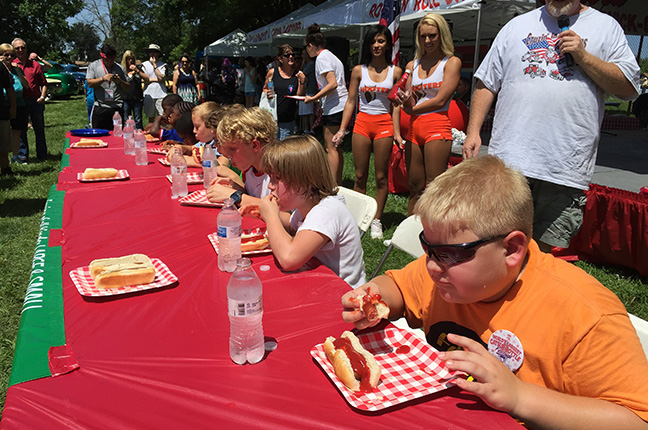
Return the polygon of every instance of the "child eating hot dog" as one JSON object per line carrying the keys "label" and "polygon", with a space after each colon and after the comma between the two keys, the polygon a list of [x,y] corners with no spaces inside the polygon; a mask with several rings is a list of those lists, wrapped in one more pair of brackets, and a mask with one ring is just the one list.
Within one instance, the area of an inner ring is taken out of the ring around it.
{"label": "child eating hot dog", "polygon": [[493,156],[468,159],[445,172],[428,185],[414,209],[421,218],[423,229],[419,239],[426,254],[402,269],[390,271],[342,297],[343,319],[360,329],[375,325],[377,321],[369,322],[358,306],[357,297],[369,290],[380,295],[391,309],[390,318],[405,316],[410,326],[423,328],[430,344],[441,351],[440,357],[449,369],[463,371],[474,378],[457,380],[457,386],[481,397],[489,406],[510,414],[531,428],[576,429],[596,428],[615,429],[646,428],[648,417],[648,364],[637,335],[622,304],[614,294],[579,268],[542,252],[532,238],[533,200],[526,178]]}
{"label": "child eating hot dog", "polygon": [[[290,271],[300,269],[314,256],[354,288],[365,283],[365,269],[358,227],[343,198],[337,195],[337,184],[331,172],[323,147],[313,136],[301,136],[292,136],[268,146],[263,156],[263,168],[270,178],[269,188],[272,193],[262,199],[259,206],[260,217],[266,222],[268,237],[273,253],[283,269]],[[294,210],[292,215],[286,212]]]}

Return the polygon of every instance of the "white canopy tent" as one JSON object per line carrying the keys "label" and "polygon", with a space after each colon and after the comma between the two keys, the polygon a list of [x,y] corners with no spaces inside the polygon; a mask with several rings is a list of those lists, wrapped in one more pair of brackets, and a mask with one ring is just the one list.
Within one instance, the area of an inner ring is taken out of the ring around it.
{"label": "white canopy tent", "polygon": [[204,52],[206,56],[242,57],[249,56],[260,56],[269,55],[270,51],[270,47],[267,45],[260,46],[256,45],[251,45],[246,42],[246,33],[240,29],[236,29],[230,33],[205,47]]}

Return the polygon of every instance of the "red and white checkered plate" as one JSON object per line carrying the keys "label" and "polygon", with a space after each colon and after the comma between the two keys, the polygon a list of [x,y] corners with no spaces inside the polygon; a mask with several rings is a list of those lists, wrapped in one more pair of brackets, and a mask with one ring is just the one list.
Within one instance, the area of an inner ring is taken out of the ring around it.
{"label": "red and white checkered plate", "polygon": [[118,175],[116,177],[108,178],[83,179],[83,173],[81,172],[77,173],[77,177],[78,181],[83,182],[93,182],[112,181],[128,179],[129,177],[128,171],[124,169],[119,169],[118,171]]}
{"label": "red and white checkered plate", "polygon": [[147,152],[151,153],[156,154],[166,155],[168,151],[165,149],[157,147],[149,147],[148,149],[147,147]]}
{"label": "red and white checkered plate", "polygon": [[356,334],[365,349],[372,353],[382,370],[381,382],[372,393],[355,392],[350,390],[337,377],[324,351],[323,343],[315,346],[310,350],[311,354],[333,382],[348,403],[355,408],[367,411],[376,411],[387,408],[455,386],[453,380],[465,374],[449,371],[438,357],[438,352],[423,340],[411,332],[389,324],[383,330],[379,329],[371,332]]}
{"label": "red and white checkered plate", "polygon": [[[197,172],[190,172],[188,173],[187,174],[187,182],[189,185],[193,185],[202,184],[203,182],[203,178],[201,177],[201,173]],[[167,179],[171,182],[172,182],[172,175],[166,175]]]}
{"label": "red and white checkered plate", "polygon": [[[242,251],[242,256],[248,256],[264,254],[272,253],[272,249],[268,246],[267,248],[261,250],[247,251]],[[216,232],[208,235],[209,240],[218,255],[219,249],[219,245],[217,233]],[[262,232],[266,232],[266,228],[257,228],[253,229],[243,229],[243,233],[248,234],[258,234]]]}
{"label": "red and white checkered plate", "polygon": [[99,148],[103,148],[108,147],[108,143],[103,141],[100,143],[94,144],[91,146],[87,146],[79,145],[80,141],[79,142],[71,143],[70,146],[72,148],[90,149]]}
{"label": "red and white checkered plate", "polygon": [[209,201],[206,196],[206,190],[202,189],[194,192],[177,200],[183,205],[204,206],[218,208],[223,206],[223,203],[214,203]]}
{"label": "red and white checkered plate", "polygon": [[80,294],[86,296],[94,296],[96,297],[118,295],[158,288],[170,285],[178,280],[178,279],[160,259],[152,258],[151,260],[156,270],[154,282],[148,284],[128,286],[106,289],[96,287],[90,275],[89,265],[72,270],[69,274],[72,280]]}
{"label": "red and white checkered plate", "polygon": [[158,162],[163,165],[166,166],[170,166],[170,162],[165,158],[158,158]]}

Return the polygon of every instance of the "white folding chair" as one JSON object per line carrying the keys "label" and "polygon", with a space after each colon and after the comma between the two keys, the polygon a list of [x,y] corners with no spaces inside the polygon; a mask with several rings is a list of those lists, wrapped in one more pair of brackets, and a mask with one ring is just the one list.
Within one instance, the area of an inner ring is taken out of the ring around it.
{"label": "white folding chair", "polygon": [[394,232],[390,243],[373,273],[371,278],[375,277],[381,268],[392,249],[394,247],[403,251],[415,258],[421,257],[424,253],[417,235],[424,229],[417,214],[410,216],[400,223]]}
{"label": "white folding chair", "polygon": [[631,314],[629,314],[630,319],[635,329],[643,347],[643,350],[648,358],[648,321],[643,320],[636,316]]}
{"label": "white folding chair", "polygon": [[377,203],[375,199],[369,196],[341,186],[338,186],[338,193],[345,198],[346,204],[353,216],[360,230],[360,236],[362,237],[369,228],[373,219],[377,211]]}

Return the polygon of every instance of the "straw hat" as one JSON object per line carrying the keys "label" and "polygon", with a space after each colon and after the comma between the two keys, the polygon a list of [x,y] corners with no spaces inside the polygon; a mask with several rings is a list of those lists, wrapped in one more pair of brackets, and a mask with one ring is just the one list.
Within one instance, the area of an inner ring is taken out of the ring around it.
{"label": "straw hat", "polygon": [[159,46],[160,45],[154,44],[150,44],[146,50],[146,52],[155,51],[160,52],[161,54],[161,50]]}

